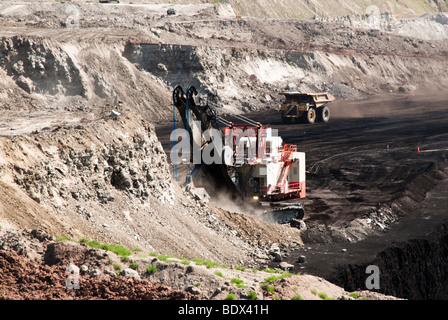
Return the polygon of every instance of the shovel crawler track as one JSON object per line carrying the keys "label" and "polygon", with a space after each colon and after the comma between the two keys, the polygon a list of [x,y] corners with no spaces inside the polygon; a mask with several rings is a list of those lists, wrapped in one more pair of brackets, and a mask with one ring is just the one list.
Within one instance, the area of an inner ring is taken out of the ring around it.
{"label": "shovel crawler track", "polygon": [[264,220],[268,222],[273,222],[283,224],[289,223],[294,220],[303,220],[305,213],[305,211],[302,205],[298,203],[282,203],[280,204],[276,204],[272,206],[272,208],[265,210],[262,214]]}

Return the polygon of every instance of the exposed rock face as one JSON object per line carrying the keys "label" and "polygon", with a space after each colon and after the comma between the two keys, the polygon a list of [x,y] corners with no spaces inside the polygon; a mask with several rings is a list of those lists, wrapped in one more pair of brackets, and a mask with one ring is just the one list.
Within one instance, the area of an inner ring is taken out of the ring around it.
{"label": "exposed rock face", "polygon": [[413,300],[446,300],[448,297],[448,290],[446,284],[448,280],[448,225],[444,224],[425,237],[398,243],[387,248],[378,254],[374,260],[362,265],[351,265],[341,266],[332,281],[350,291],[365,287],[365,283],[367,276],[366,271],[367,265],[374,265],[378,266],[380,273],[380,289],[376,291],[386,294]]}
{"label": "exposed rock face", "polygon": [[[32,198],[39,202],[44,201],[58,203],[60,198],[65,199],[70,197],[80,201],[88,201],[97,200],[103,203],[114,200],[111,187],[128,192],[143,200],[147,200],[150,192],[153,197],[170,199],[169,184],[165,182],[171,179],[166,157],[155,135],[153,127],[146,123],[141,127],[142,131],[134,131],[130,128],[123,128],[123,121],[111,119],[107,121],[99,120],[103,124],[96,130],[96,134],[85,148],[75,148],[73,142],[78,141],[83,144],[80,139],[86,134],[83,128],[63,128],[59,134],[61,138],[57,141],[41,140],[39,144],[41,151],[50,156],[46,164],[31,168],[23,168],[19,165],[14,165],[15,175],[15,181],[25,189]],[[108,127],[115,120],[115,125],[122,126],[124,134],[129,136],[112,136]]]}
{"label": "exposed rock face", "polygon": [[0,44],[0,58],[2,61],[2,67],[6,70],[7,74],[15,79],[17,85],[29,93],[33,92],[53,95],[57,93],[71,96],[78,95],[85,98],[86,93],[86,89],[83,83],[80,69],[76,66],[70,56],[63,50],[49,50],[48,45],[40,39],[36,40],[16,36],[8,39],[3,39]]}

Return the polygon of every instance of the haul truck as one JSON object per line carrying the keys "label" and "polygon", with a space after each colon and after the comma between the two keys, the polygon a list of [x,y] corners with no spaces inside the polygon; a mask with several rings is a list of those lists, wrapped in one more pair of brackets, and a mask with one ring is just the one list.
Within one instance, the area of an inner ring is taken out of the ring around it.
{"label": "haul truck", "polygon": [[286,122],[291,120],[304,121],[307,123],[312,124],[316,121],[328,122],[330,119],[330,109],[326,104],[335,100],[335,98],[329,93],[311,93],[289,92],[283,92],[279,94],[285,95],[285,101],[282,103],[280,108],[282,120]]}

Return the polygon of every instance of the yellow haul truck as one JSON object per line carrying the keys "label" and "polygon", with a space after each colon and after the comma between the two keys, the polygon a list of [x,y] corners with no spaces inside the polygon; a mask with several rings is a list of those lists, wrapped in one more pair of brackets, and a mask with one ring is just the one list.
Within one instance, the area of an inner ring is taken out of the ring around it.
{"label": "yellow haul truck", "polygon": [[330,93],[311,93],[289,92],[281,92],[280,94],[284,95],[286,99],[281,105],[281,116],[283,121],[297,120],[295,121],[303,120],[308,123],[311,124],[316,121],[328,122],[330,118],[330,109],[325,105],[335,99]]}

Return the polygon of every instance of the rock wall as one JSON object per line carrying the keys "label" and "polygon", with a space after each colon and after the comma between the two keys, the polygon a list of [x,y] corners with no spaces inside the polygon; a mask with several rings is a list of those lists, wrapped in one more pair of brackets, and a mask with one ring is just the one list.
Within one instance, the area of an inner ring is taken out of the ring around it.
{"label": "rock wall", "polygon": [[[262,20],[250,19],[240,20],[214,19],[200,21],[164,21],[143,29],[146,35],[136,42],[133,35],[143,31],[135,30],[117,40],[105,31],[104,41],[99,41],[98,33],[84,27],[77,30],[65,30],[55,37],[27,36],[2,37],[0,43],[0,95],[2,99],[0,107],[17,110],[21,108],[32,109],[44,108],[74,110],[106,103],[115,104],[119,101],[125,102],[137,109],[148,121],[172,120],[171,90],[177,85],[184,87],[195,85],[201,96],[224,113],[239,113],[272,108],[277,109],[282,100],[281,91],[329,91],[339,99],[356,99],[379,93],[406,93],[429,90],[445,90],[448,85],[445,73],[448,69],[446,45],[444,41],[429,41],[407,36],[399,36],[389,32],[346,25],[342,22],[287,20]],[[23,97],[19,102],[17,96]]]}
{"label": "rock wall", "polygon": [[[156,120],[169,114],[168,110],[160,111],[160,105],[165,105],[164,96],[169,97],[169,92],[163,85],[139,71],[126,59],[122,57],[123,45],[118,42],[111,44],[105,44],[97,43],[93,45],[84,39],[60,42],[38,37],[13,36],[0,38],[0,66],[2,82],[0,91],[4,97],[0,103],[0,107],[13,110],[26,109],[61,109],[71,111],[106,104],[116,104],[120,101],[124,101],[135,107],[148,119]],[[25,99],[16,100],[17,95],[21,95]]]}
{"label": "rock wall", "polygon": [[[77,200],[107,202],[113,201],[114,197],[110,191],[114,189],[126,191],[143,200],[148,200],[149,194],[153,197],[163,200],[171,199],[169,186],[170,174],[166,157],[155,134],[154,128],[146,124],[140,132],[126,136],[111,139],[107,129],[103,127],[93,141],[82,141],[82,134],[83,126],[69,129],[59,128],[61,137],[57,146],[48,141],[39,142],[39,149],[50,157],[45,164],[40,164],[34,168],[23,168],[19,165],[14,165],[15,175],[15,181],[25,189],[31,197],[38,202],[43,201],[58,203],[63,199],[72,198]],[[76,148],[80,144],[88,144],[83,148]],[[127,132],[133,132],[128,128],[122,128]]]}
{"label": "rock wall", "polygon": [[277,108],[282,99],[278,92],[285,90],[312,92],[329,90],[338,98],[361,98],[374,93],[405,92],[428,89],[426,84],[431,83],[431,90],[437,89],[434,85],[434,77],[439,78],[438,89],[445,88],[448,84],[438,70],[448,68],[448,64],[439,60],[425,59],[409,56],[340,52],[329,52],[324,48],[313,51],[228,48],[178,45],[129,44],[126,48],[123,55],[141,70],[148,72],[172,86],[180,85],[185,88],[192,84],[199,90],[202,98],[207,99],[223,112],[248,112],[265,108]]}
{"label": "rock wall", "polygon": [[408,241],[394,244],[380,252],[373,261],[360,265],[349,265],[341,266],[332,280],[336,283],[344,287],[347,291],[357,290],[359,288],[365,288],[365,283],[367,276],[366,271],[367,265],[374,265],[378,266],[380,273],[380,289],[375,291],[399,297],[414,300],[446,300],[448,297],[448,290],[446,285],[448,281],[448,224],[443,224],[425,237],[413,239]]}
{"label": "rock wall", "polygon": [[33,39],[17,37],[7,38],[3,38],[0,44],[0,57],[2,68],[6,70],[7,74],[13,78],[18,86],[29,93],[52,94],[61,93],[68,96],[78,95],[82,97],[86,95],[86,86],[82,83],[81,70],[75,66],[73,61],[67,53],[60,49],[49,50],[44,41],[40,40],[34,41]]}

